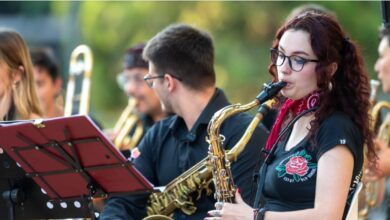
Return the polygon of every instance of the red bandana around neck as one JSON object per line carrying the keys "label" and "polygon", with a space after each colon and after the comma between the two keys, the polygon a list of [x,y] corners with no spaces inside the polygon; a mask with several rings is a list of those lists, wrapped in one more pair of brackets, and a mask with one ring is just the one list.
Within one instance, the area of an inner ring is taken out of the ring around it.
{"label": "red bandana around neck", "polygon": [[276,141],[280,133],[281,127],[287,114],[290,112],[291,113],[293,117],[295,117],[304,111],[312,108],[318,105],[319,103],[319,93],[318,91],[314,91],[305,97],[301,99],[297,100],[294,100],[287,98],[281,107],[278,115],[273,126],[267,141],[266,145],[265,150],[269,152]]}

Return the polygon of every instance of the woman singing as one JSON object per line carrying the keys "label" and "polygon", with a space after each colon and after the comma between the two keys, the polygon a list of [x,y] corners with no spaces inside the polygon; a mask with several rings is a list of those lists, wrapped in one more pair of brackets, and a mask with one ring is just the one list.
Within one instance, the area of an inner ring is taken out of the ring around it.
{"label": "woman singing", "polygon": [[236,193],[236,204],[224,203],[222,210],[214,210],[209,212],[212,217],[206,219],[263,219],[300,219],[344,219],[357,184],[361,179],[364,154],[362,149],[365,143],[368,148],[368,159],[374,164],[375,154],[373,150],[372,135],[369,129],[369,91],[368,77],[363,68],[362,57],[355,43],[349,39],[336,20],[328,15],[306,12],[288,21],[277,31],[271,51],[271,63],[268,70],[275,81],[283,81],[288,84],[280,91],[285,98],[280,105],[279,113],[266,144],[267,158],[260,172],[258,192],[254,206],[262,209],[253,209],[242,201],[240,194]]}

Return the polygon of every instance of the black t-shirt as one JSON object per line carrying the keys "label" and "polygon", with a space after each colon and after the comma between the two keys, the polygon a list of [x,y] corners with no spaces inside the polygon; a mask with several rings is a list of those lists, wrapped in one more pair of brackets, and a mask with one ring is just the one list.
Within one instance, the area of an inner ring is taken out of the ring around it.
{"label": "black t-shirt", "polygon": [[274,158],[267,167],[266,176],[263,192],[265,203],[265,209],[272,211],[292,211],[306,209],[314,207],[316,181],[317,173],[317,165],[320,158],[323,154],[338,145],[344,145],[352,152],[354,159],[354,165],[348,201],[350,200],[356,187],[356,182],[359,181],[363,164],[363,141],[361,133],[358,128],[349,117],[345,114],[338,112],[333,114],[322,122],[318,130],[313,138],[305,138],[289,151],[285,151],[285,146],[291,131],[287,132],[284,138],[279,141],[274,153]]}

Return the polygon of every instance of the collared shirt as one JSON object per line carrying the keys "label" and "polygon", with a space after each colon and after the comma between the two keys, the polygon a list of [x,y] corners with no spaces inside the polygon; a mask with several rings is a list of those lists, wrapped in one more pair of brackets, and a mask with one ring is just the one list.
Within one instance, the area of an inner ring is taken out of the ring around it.
{"label": "collared shirt", "polygon": [[[155,186],[164,186],[207,156],[209,146],[205,139],[207,135],[207,127],[214,113],[229,104],[222,90],[217,89],[215,93],[195,123],[191,130],[188,130],[184,121],[180,116],[172,116],[158,122],[150,129],[141,142],[139,146],[140,155],[135,161],[135,167]],[[255,130],[251,139],[243,151],[239,156],[237,161],[232,164],[232,168],[233,178],[245,201],[249,204],[252,191],[252,175],[255,168],[260,159],[260,151],[264,147],[268,132],[262,126],[258,126]],[[129,196],[125,197],[118,197],[110,199],[102,213],[101,219],[142,219],[146,214],[145,206],[147,198],[140,196]],[[230,148],[234,146],[243,135],[252,118],[249,114],[243,113],[239,113],[227,119],[221,126],[221,132],[225,137],[224,145]],[[208,196],[202,195],[199,201],[192,198],[198,210],[192,215],[188,216],[178,209],[175,210],[174,219],[202,219],[206,217],[208,211],[214,209],[214,205],[215,201],[212,195]]]}

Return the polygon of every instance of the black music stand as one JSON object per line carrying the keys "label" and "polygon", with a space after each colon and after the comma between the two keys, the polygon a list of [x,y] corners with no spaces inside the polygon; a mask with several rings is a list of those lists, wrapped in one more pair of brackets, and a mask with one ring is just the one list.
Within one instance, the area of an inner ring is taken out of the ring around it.
{"label": "black music stand", "polygon": [[[2,163],[6,160],[10,161],[10,157],[14,160],[12,172],[6,173],[7,184],[0,184],[0,190],[8,201],[8,219],[55,218],[69,217],[73,218],[88,217],[95,218],[92,202],[92,198],[105,198],[116,195],[142,193],[154,191],[152,185],[134,168],[99,130],[87,116],[70,116],[72,117],[59,118],[37,121],[28,121],[9,124],[2,124],[0,128],[0,151]],[[31,208],[26,205],[31,205],[28,200],[37,201],[42,195],[46,196],[46,207]],[[70,211],[64,216],[58,216],[65,213],[58,210],[65,210],[64,206],[69,207],[73,204],[78,211]],[[20,197],[18,202],[15,189],[25,193]],[[22,172],[26,172],[26,176],[32,178],[26,178]],[[55,206],[57,210],[50,212]],[[40,186],[32,183],[31,179]],[[78,208],[75,202],[79,203]],[[18,210],[15,217],[15,210]],[[2,148],[6,152],[1,152]],[[52,214],[57,213],[57,217]],[[26,189],[27,185],[31,187]]]}

